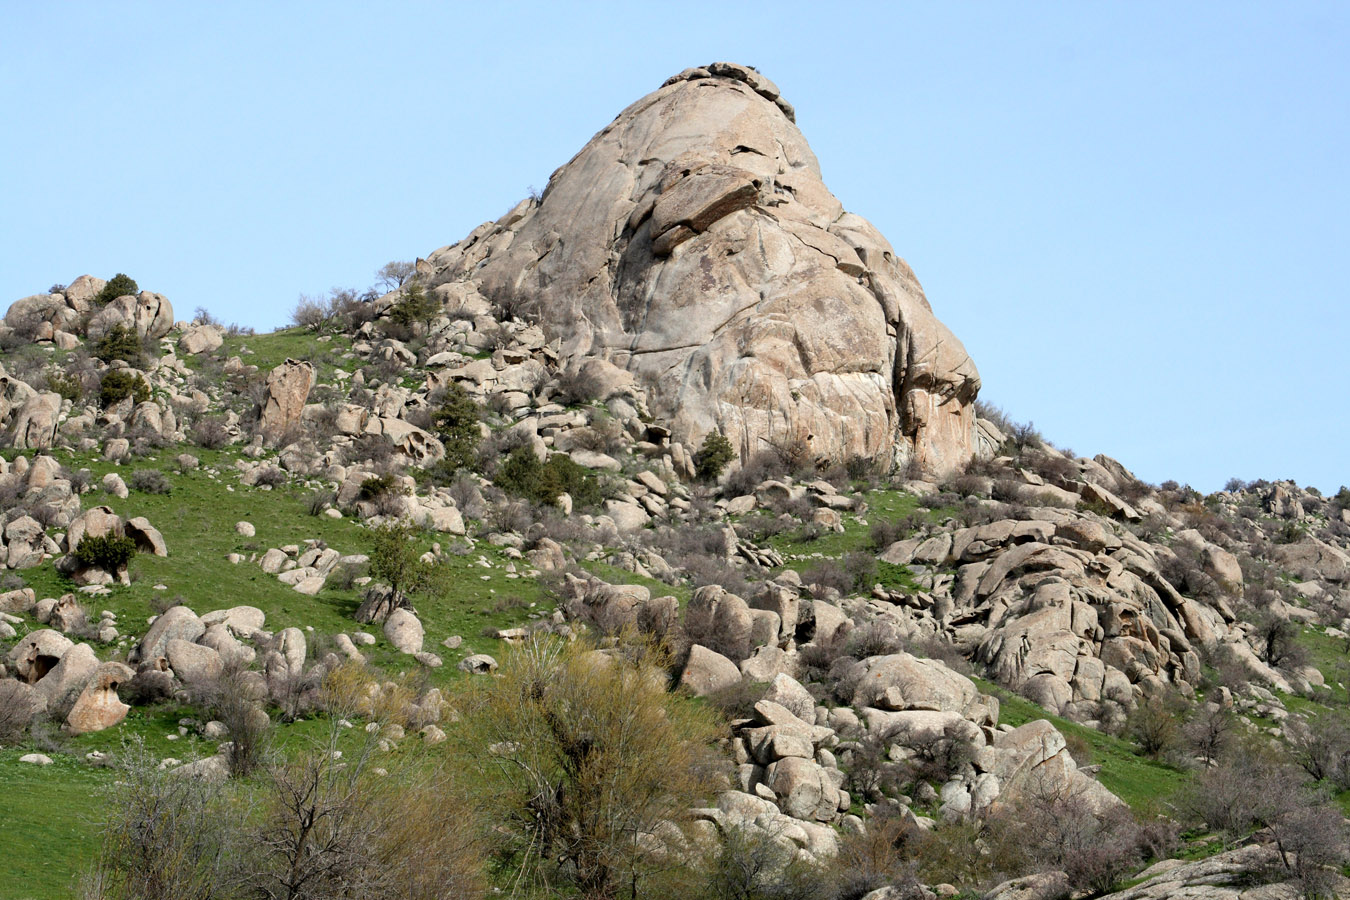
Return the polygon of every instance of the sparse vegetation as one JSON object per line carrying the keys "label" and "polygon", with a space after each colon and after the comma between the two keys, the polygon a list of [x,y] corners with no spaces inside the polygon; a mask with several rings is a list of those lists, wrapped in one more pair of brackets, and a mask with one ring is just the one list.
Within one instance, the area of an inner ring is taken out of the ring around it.
{"label": "sparse vegetation", "polygon": [[93,302],[100,307],[122,296],[134,296],[140,291],[136,281],[123,273],[118,273],[111,278],[94,298]]}

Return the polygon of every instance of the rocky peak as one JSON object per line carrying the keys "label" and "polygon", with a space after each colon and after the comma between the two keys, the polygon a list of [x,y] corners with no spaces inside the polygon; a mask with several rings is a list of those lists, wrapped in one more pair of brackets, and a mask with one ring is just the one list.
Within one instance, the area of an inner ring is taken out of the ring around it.
{"label": "rocky peak", "polygon": [[462,241],[434,253],[419,266],[433,286],[466,283],[494,303],[536,318],[562,341],[562,357],[573,365],[598,356],[635,374],[650,388],[652,414],[687,445],[697,446],[710,430],[722,430],[747,458],[759,450],[804,443],[817,458],[880,457],[899,463],[913,458],[935,470],[949,470],[970,459],[978,372],[962,345],[936,317],[911,269],[867,220],[846,212],[824,184],[816,158],[775,85],[752,69],[729,62],[684,71],[624,111],[553,176],[542,198],[523,201],[499,221],[482,225]]}

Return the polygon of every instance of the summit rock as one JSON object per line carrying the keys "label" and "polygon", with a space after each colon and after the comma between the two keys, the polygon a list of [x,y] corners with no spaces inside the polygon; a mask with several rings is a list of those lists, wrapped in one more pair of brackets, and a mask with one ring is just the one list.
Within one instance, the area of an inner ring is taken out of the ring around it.
{"label": "summit rock", "polygon": [[689,447],[715,429],[727,434],[744,459],[761,450],[804,443],[817,460],[864,456],[902,463],[913,458],[932,470],[951,470],[971,457],[978,371],[959,340],[936,318],[913,271],[866,219],[847,212],[823,183],[818,162],[775,85],[749,67],[721,63],[686,70],[626,109],[553,176],[541,197],[524,200],[505,216],[418,263],[429,284],[441,293],[475,291],[502,308],[523,311],[559,339],[563,361],[574,367],[598,357],[634,374],[649,389],[650,412]]}

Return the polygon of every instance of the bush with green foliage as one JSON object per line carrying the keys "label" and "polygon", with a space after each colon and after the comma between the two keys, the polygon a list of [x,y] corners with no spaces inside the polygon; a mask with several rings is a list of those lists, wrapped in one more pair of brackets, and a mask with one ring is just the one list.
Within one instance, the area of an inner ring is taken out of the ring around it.
{"label": "bush with green foliage", "polygon": [[82,398],[84,392],[83,383],[78,375],[63,372],[48,375],[48,388],[64,399],[76,402]]}
{"label": "bush with green foliage", "polygon": [[79,564],[85,567],[97,567],[114,574],[123,566],[127,564],[136,552],[135,540],[129,537],[110,534],[98,536],[85,535],[71,554]]}
{"label": "bush with green foliage", "polygon": [[550,457],[547,462],[540,462],[530,447],[519,447],[512,451],[499,467],[494,478],[495,485],[510,493],[540,504],[556,505],[562,493],[568,493],[577,509],[597,505],[604,497],[595,473],[573,461],[570,457],[560,454]]}
{"label": "bush with green foliage", "polygon": [[114,405],[129,397],[137,404],[150,399],[150,387],[139,374],[125,370],[111,370],[105,374],[100,383],[99,402],[101,407],[106,408]]}
{"label": "bush with green foliage", "polygon": [[133,296],[139,293],[139,288],[135,280],[123,273],[119,273],[109,280],[94,299],[95,304],[102,306],[121,296]]}
{"label": "bush with green foliage", "polygon": [[420,529],[410,523],[391,521],[371,529],[369,533],[369,570],[372,577],[389,585],[393,593],[391,609],[405,605],[408,595],[433,591],[440,585],[445,571],[435,564],[423,560],[422,551],[417,541]]}
{"label": "bush with green foliage", "polygon": [[428,296],[420,284],[415,282],[404,291],[403,297],[390,308],[389,316],[394,323],[403,326],[410,326],[419,322],[428,322],[440,312],[441,306],[435,299]]}
{"label": "bush with green foliage", "polygon": [[97,342],[94,349],[94,355],[101,360],[108,363],[119,359],[138,367],[143,363],[145,356],[144,348],[140,337],[134,329],[121,325],[116,325]]}
{"label": "bush with green foliage", "polygon": [[432,410],[431,417],[434,430],[444,447],[445,455],[441,465],[451,472],[460,469],[470,469],[476,467],[478,447],[481,441],[480,423],[482,408],[460,384],[452,382],[445,390],[437,406]]}
{"label": "bush with green foliage", "polygon": [[697,477],[703,481],[712,481],[719,477],[727,465],[738,457],[732,444],[721,432],[713,431],[707,434],[699,450],[695,453],[694,460]]}

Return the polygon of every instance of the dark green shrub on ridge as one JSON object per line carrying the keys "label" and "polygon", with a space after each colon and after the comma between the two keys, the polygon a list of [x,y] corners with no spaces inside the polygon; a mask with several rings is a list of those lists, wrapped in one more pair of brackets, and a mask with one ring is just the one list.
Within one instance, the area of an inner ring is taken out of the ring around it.
{"label": "dark green shrub on ridge", "polygon": [[133,538],[113,535],[93,536],[85,535],[71,554],[84,567],[97,567],[114,574],[136,554],[136,545]]}
{"label": "dark green shrub on ridge", "polygon": [[598,504],[603,498],[599,481],[594,473],[562,454],[555,455],[541,463],[529,447],[519,447],[512,451],[498,469],[494,478],[495,484],[507,492],[540,504],[556,505],[560,494],[568,493],[578,509]]}
{"label": "dark green shrub on ridge", "polygon": [[431,414],[433,427],[445,450],[445,456],[441,465],[451,472],[460,468],[469,469],[475,467],[481,436],[479,425],[482,409],[460,384],[452,382],[446,389],[442,398]]}
{"label": "dark green shrub on ridge", "polygon": [[94,299],[95,304],[102,306],[121,296],[134,295],[139,294],[139,288],[135,280],[123,273],[119,273],[107,282],[105,286]]}
{"label": "dark green shrub on ridge", "polygon": [[396,325],[409,326],[419,322],[429,322],[440,310],[440,304],[434,299],[428,296],[420,284],[413,283],[405,292],[402,298],[391,307],[389,313],[390,318]]}
{"label": "dark green shrub on ridge", "polygon": [[150,399],[150,388],[139,374],[125,370],[112,370],[105,374],[100,384],[99,401],[101,407],[105,408],[115,405],[130,396],[136,404]]}
{"label": "dark green shrub on ridge", "polygon": [[145,353],[139,336],[135,330],[122,325],[117,325],[95,344],[94,355],[101,360],[108,363],[119,359],[136,366],[140,366],[144,360]]}

